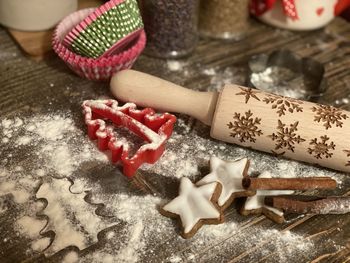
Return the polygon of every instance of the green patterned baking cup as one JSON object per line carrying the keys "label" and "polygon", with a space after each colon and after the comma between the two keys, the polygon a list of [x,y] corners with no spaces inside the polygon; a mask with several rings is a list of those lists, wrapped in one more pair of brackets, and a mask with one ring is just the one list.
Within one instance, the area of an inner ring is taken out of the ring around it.
{"label": "green patterned baking cup", "polygon": [[143,24],[138,5],[136,0],[112,0],[97,9],[71,30],[66,36],[63,41],[66,46],[70,48],[73,52],[82,56],[94,58],[109,56],[121,51],[134,39],[139,35],[143,28]]}

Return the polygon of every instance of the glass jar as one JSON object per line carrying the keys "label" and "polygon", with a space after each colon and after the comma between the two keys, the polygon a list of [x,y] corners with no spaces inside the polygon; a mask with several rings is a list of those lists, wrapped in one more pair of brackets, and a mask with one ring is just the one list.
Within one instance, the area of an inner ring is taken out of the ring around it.
{"label": "glass jar", "polygon": [[203,36],[220,39],[233,39],[238,40],[242,38],[245,34],[249,26],[249,0],[201,0],[200,8],[199,25],[199,30],[201,35]]}
{"label": "glass jar", "polygon": [[164,58],[177,58],[189,55],[196,47],[198,39],[198,22],[199,0],[139,0],[139,3],[143,19],[147,38],[147,43],[145,51],[145,54],[152,56]]}

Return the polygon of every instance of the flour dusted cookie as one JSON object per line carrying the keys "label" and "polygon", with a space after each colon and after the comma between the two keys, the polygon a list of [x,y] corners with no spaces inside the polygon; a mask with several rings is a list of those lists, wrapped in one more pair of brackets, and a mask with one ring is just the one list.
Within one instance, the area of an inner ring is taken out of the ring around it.
{"label": "flour dusted cookie", "polygon": [[249,167],[249,160],[245,158],[234,161],[224,161],[216,157],[211,157],[210,162],[211,172],[195,184],[199,185],[199,186],[214,182],[220,183],[222,187],[222,191],[218,200],[218,204],[221,210],[226,209],[233,202],[235,198],[240,197],[251,196],[255,194],[255,191],[250,191],[243,188],[242,183],[242,179],[247,176],[247,172]]}
{"label": "flour dusted cookie", "polygon": [[[270,196],[289,195],[294,193],[294,191],[286,190],[257,190],[254,196],[247,197],[245,203],[240,212],[243,215],[249,215],[253,214],[257,215],[264,214],[268,218],[277,223],[282,223],[285,221],[284,217],[284,213],[282,210],[269,206],[265,204],[265,197]],[[262,173],[258,178],[271,178],[271,175],[268,173]]]}
{"label": "flour dusted cookie", "polygon": [[203,224],[218,224],[223,222],[223,217],[218,208],[216,203],[221,192],[221,185],[216,182],[211,183],[198,187],[191,182],[188,178],[182,177],[180,183],[179,195],[174,199],[160,209],[161,214],[168,217],[177,218],[181,221],[182,231],[181,236],[186,239],[191,237],[200,229]]}

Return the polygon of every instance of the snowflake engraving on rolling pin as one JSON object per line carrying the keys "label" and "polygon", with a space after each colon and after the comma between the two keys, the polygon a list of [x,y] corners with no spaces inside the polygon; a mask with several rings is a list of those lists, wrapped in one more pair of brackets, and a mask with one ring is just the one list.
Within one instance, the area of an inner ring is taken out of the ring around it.
{"label": "snowflake engraving on rolling pin", "polygon": [[233,120],[234,118],[234,122],[229,122],[227,125],[230,130],[230,136],[234,138],[238,138],[240,142],[244,143],[245,142],[249,141],[250,142],[255,142],[257,137],[261,136],[263,133],[259,128],[260,123],[261,125],[261,119],[256,117],[256,118],[253,117],[253,113],[249,110],[245,112],[245,116],[240,114],[241,113],[234,113]]}
{"label": "snowflake engraving on rolling pin", "polygon": [[298,130],[298,126],[299,122],[298,121],[293,124],[291,124],[288,126],[285,124],[280,120],[278,120],[277,132],[271,135],[267,136],[272,139],[275,143],[275,152],[276,150],[285,149],[294,152],[295,146],[295,144],[299,144],[305,141],[301,136],[296,133]]}
{"label": "snowflake engraving on rolling pin", "polygon": [[260,101],[260,99],[255,95],[259,93],[258,91],[251,88],[239,87],[241,90],[241,92],[235,94],[237,95],[241,95],[245,96],[245,104],[247,104],[248,103],[250,98],[252,98],[258,101]]}
{"label": "snowflake engraving on rolling pin", "polygon": [[[347,157],[350,157],[350,150],[344,150],[344,153],[348,154],[347,155]],[[350,166],[350,160],[347,162],[348,163],[344,165],[346,166]]]}
{"label": "snowflake engraving on rolling pin", "polygon": [[328,105],[318,105],[313,107],[312,106],[312,111],[316,114],[314,118],[314,121],[319,123],[320,122],[324,123],[323,126],[327,129],[332,128],[332,125],[336,124],[336,127],[342,127],[344,119],[345,121],[348,117],[342,110]]}
{"label": "snowflake engraving on rolling pin", "polygon": [[318,138],[315,138],[311,140],[310,145],[313,148],[308,148],[308,152],[309,154],[314,156],[317,159],[327,158],[331,158],[333,154],[329,151],[335,150],[335,146],[336,146],[333,141],[329,142],[327,141],[331,138],[325,135],[320,137],[320,141],[318,141]]}
{"label": "snowflake engraving on rolling pin", "polygon": [[280,117],[284,115],[286,115],[286,113],[303,112],[303,110],[302,106],[303,102],[295,99],[276,95],[270,94],[268,94],[263,100],[266,104],[270,104],[273,106],[270,108],[278,110],[276,112],[279,116]]}

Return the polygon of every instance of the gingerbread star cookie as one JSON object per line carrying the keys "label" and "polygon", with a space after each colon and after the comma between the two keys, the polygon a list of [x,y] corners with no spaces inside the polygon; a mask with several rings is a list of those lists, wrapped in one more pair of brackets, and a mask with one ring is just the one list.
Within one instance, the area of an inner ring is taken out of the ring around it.
{"label": "gingerbread star cookie", "polygon": [[168,217],[178,218],[181,220],[182,228],[182,232],[181,234],[183,238],[190,238],[196,233],[203,224],[218,224],[223,222],[223,217],[218,208],[216,203],[221,191],[221,185],[215,182],[198,187],[191,182],[188,178],[182,177],[180,183],[179,195],[174,199],[160,209],[161,214]]}
{"label": "gingerbread star cookie", "polygon": [[[265,204],[265,196],[269,196],[290,195],[294,193],[294,191],[288,190],[257,190],[255,195],[247,198],[243,207],[240,212],[243,215],[249,215],[253,214],[257,215],[264,214],[268,218],[277,223],[283,223],[285,220],[283,211],[279,209],[269,206]],[[268,173],[263,173],[257,177],[261,178],[271,178],[271,175]]]}
{"label": "gingerbread star cookie", "polygon": [[218,200],[218,204],[222,210],[226,209],[233,202],[235,198],[240,197],[251,196],[255,194],[255,191],[249,191],[244,189],[242,185],[242,179],[246,176],[248,176],[247,173],[249,166],[249,160],[245,158],[234,161],[224,161],[216,157],[211,157],[210,162],[211,172],[199,181],[198,180],[197,185],[201,186],[209,183],[216,182],[220,183],[222,187],[222,191],[220,196]]}

